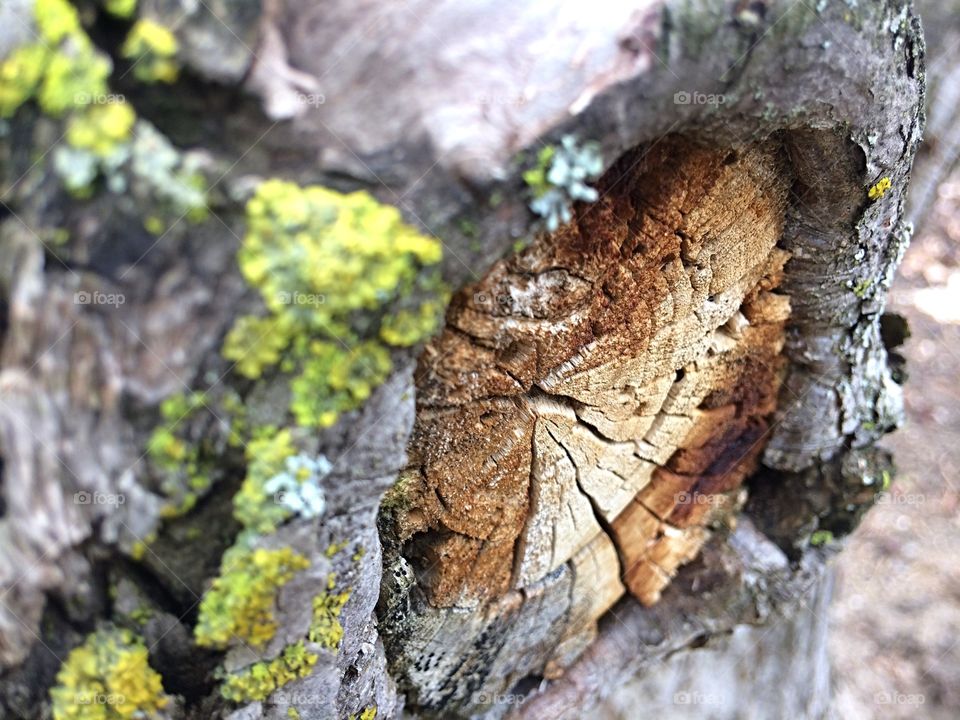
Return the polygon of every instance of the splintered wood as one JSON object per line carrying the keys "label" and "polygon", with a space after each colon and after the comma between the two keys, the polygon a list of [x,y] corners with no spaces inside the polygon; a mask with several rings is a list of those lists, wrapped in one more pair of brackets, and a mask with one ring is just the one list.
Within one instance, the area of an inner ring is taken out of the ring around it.
{"label": "splintered wood", "polygon": [[587,627],[628,589],[641,603],[654,604],[678,567],[695,557],[712,528],[726,522],[737,509],[738,487],[757,464],[779,390],[788,299],[777,292],[787,254],[775,247],[782,229],[787,193],[786,166],[776,147],[763,145],[737,153],[704,148],[681,138],[666,138],[645,154],[629,153],[599,182],[600,201],[579,209],[576,220],[496,265],[483,280],[459,293],[451,306],[445,331],[424,350],[417,373],[418,408],[408,467],[394,491],[395,531],[433,606],[474,606],[513,590],[531,587],[561,565],[569,564],[575,578],[571,608]]}

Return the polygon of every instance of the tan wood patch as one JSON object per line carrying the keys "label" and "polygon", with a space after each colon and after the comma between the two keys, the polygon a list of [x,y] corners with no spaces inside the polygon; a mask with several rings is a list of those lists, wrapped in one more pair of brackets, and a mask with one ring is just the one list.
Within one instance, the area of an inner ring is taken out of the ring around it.
{"label": "tan wood patch", "polygon": [[444,330],[423,352],[417,372],[418,414],[409,450],[410,464],[393,494],[402,493],[394,527],[432,605],[473,606],[535,583],[566,562],[575,574],[573,606],[586,629],[627,590],[643,603],[654,603],[680,565],[694,558],[714,526],[737,510],[738,487],[758,463],[781,381],[784,326],[789,314],[789,298],[776,293],[788,255],[776,247],[783,226],[788,180],[786,163],[774,145],[757,145],[736,153],[707,148],[679,137],[669,137],[646,152],[627,153],[599,182],[600,201],[578,209],[576,220],[494,266],[485,278],[456,295]]}

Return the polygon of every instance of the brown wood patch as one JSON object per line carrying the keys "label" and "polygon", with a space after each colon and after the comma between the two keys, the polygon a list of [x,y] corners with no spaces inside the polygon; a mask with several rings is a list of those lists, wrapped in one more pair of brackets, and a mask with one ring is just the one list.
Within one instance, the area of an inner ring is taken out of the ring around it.
{"label": "brown wood patch", "polygon": [[515,589],[529,587],[566,562],[576,574],[574,602],[587,627],[627,589],[643,603],[654,603],[678,566],[696,556],[714,523],[736,511],[736,490],[758,463],[783,371],[781,355],[790,301],[776,293],[788,255],[775,246],[782,230],[788,185],[787,165],[776,145],[758,145],[737,153],[706,148],[676,136],[659,141],[648,153],[629,152],[599,181],[600,201],[578,209],[576,220],[494,266],[487,276],[454,297],[444,331],[423,352],[418,369],[418,413],[409,453],[411,463],[393,492],[395,529],[432,605],[471,607]]}

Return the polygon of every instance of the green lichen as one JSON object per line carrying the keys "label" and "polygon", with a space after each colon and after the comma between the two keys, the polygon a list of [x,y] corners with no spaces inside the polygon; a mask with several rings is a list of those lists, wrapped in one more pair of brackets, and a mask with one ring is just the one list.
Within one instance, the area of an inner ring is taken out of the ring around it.
{"label": "green lichen", "polygon": [[272,660],[258,662],[239,672],[222,674],[221,694],[227,701],[240,702],[262,701],[276,690],[297,679],[306,677],[317,662],[318,656],[308,651],[302,641],[287,646],[281,655]]}
{"label": "green lichen", "polygon": [[132,546],[130,554],[133,559],[137,561],[142,560],[146,553],[148,546],[144,541],[138,540]]}
{"label": "green lichen", "polygon": [[242,538],[223,555],[220,574],[202,598],[195,634],[196,641],[200,646],[224,649],[236,638],[253,646],[260,646],[272,638],[277,628],[274,611],[276,593],[299,571],[309,566],[309,561],[289,548],[275,549],[249,549]]}
{"label": "green lichen", "polygon": [[810,537],[810,544],[815,547],[819,547],[828,544],[834,540],[834,536],[832,532],[828,530],[816,530]]}
{"label": "green lichen", "polygon": [[137,0],[103,0],[102,5],[107,12],[117,17],[126,19],[132,17],[137,5]]}
{"label": "green lichen", "polygon": [[207,459],[200,443],[189,440],[183,435],[189,420],[205,409],[207,398],[203,392],[192,392],[188,394],[179,393],[166,398],[161,404],[162,424],[155,429],[147,442],[147,454],[163,475],[162,492],[171,501],[161,509],[161,518],[180,517],[193,508],[199,496],[206,492],[211,485],[212,460]]}
{"label": "green lichen", "polygon": [[313,616],[308,635],[309,640],[327,649],[332,651],[337,649],[343,637],[344,630],[340,620],[341,611],[352,594],[348,591],[337,593],[331,592],[335,587],[335,576],[331,574],[328,579],[328,592],[321,592],[313,598]]}
{"label": "green lichen", "polygon": [[130,620],[142,627],[144,625],[152,618],[154,614],[153,610],[150,606],[143,604],[135,608],[129,615]]}
{"label": "green lichen", "polygon": [[892,475],[889,470],[883,470],[881,476],[881,491],[884,492],[888,491],[892,483]]}
{"label": "green lichen", "polygon": [[[207,494],[220,472],[223,452],[228,448],[240,448],[247,440],[247,424],[245,407],[239,395],[233,390],[225,390],[215,398],[211,394],[198,391],[174,394],[166,398],[160,405],[161,421],[147,440],[146,453],[161,479],[160,491],[168,500],[159,513],[165,519],[181,517],[192,509],[200,498]],[[204,426],[197,429],[202,415]]]}
{"label": "green lichen", "polygon": [[116,151],[117,147],[129,138],[136,120],[135,112],[128,104],[119,102],[92,106],[87,112],[73,115],[67,124],[66,137],[68,143],[76,149],[87,151],[99,158],[108,158]]}
{"label": "green lichen", "polygon": [[556,154],[556,147],[552,145],[545,145],[537,154],[536,159],[532,167],[525,171],[522,176],[524,181],[533,192],[535,197],[547,192],[550,188],[550,184],[547,179],[547,175],[553,159]]}
{"label": "green lichen", "polygon": [[860,281],[853,287],[853,291],[856,296],[861,299],[865,298],[869,289],[873,283],[873,279],[865,279]]}
{"label": "green lichen", "polygon": [[143,538],[134,542],[131,548],[130,553],[131,558],[137,561],[141,561],[144,557],[149,549],[149,545],[156,541],[157,537],[155,532],[151,532],[146,534]]}
{"label": "green lichen", "polygon": [[265,490],[264,486],[273,477],[283,471],[285,461],[298,453],[290,429],[277,430],[272,428],[265,428],[246,445],[245,454],[248,462],[246,475],[240,489],[234,497],[234,517],[247,528],[262,534],[273,532],[278,524],[290,516],[290,512],[280,504]]}
{"label": "green lichen", "polygon": [[468,218],[463,218],[458,223],[458,227],[461,233],[468,238],[473,239],[477,237],[478,233],[478,228],[476,223],[472,220]]}
{"label": "green lichen", "polygon": [[349,539],[345,539],[339,543],[332,543],[326,548],[325,553],[326,557],[333,558],[337,554],[343,550],[349,545],[350,541]]}
{"label": "green lichen", "polygon": [[436,327],[437,319],[444,309],[440,302],[425,301],[413,310],[400,310],[396,313],[385,317],[381,325],[380,338],[389,345],[405,347],[413,346],[431,333]]}
{"label": "green lichen", "polygon": [[247,207],[248,230],[237,258],[245,279],[260,291],[268,314],[240,317],[225,340],[223,355],[236,363],[236,372],[251,379],[275,369],[292,374],[290,408],[300,426],[330,427],[342,412],[359,407],[391,372],[390,346],[414,346],[437,328],[447,297],[437,275],[422,272],[441,260],[441,244],[404,224],[396,208],[378,203],[366,193],[341,194],[318,186],[302,187],[272,179],[261,184]]}
{"label": "green lichen", "polygon": [[164,694],[160,675],[149,666],[147,649],[141,639],[127,630],[105,627],[89,635],[83,644],[71,651],[57,674],[56,685],[51,691],[53,720],[123,720],[154,717],[169,704],[169,697]]}
{"label": "green lichen", "polygon": [[393,485],[386,491],[381,500],[380,509],[382,513],[398,513],[408,508],[410,504],[411,488],[415,487],[419,479],[419,472],[402,469]]}
{"label": "green lichen", "polygon": [[341,412],[360,407],[369,397],[375,388],[386,380],[392,368],[392,363],[388,349],[374,341],[363,341],[348,350],[335,342],[317,341],[311,344],[302,365],[302,371],[290,384],[292,394],[291,409],[299,424],[306,426],[328,427],[333,425]]}
{"label": "green lichen", "polygon": [[140,19],[132,27],[121,49],[121,55],[125,58],[133,61],[132,72],[137,79],[146,83],[174,83],[178,77],[179,67],[175,59],[178,48],[177,40],[169,29],[150,19]]}

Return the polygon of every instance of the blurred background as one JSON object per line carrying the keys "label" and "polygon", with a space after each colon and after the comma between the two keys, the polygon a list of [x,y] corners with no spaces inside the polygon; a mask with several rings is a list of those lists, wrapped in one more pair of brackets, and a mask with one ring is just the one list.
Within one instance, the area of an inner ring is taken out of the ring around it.
{"label": "blurred background", "polygon": [[890,296],[889,310],[907,317],[912,335],[901,350],[907,359],[906,425],[884,442],[894,453],[899,471],[885,502],[873,508],[837,560],[835,598],[829,615],[836,716],[843,719],[902,718],[960,718],[960,430],[960,115],[960,2],[949,0],[917,1],[927,40],[927,126],[924,142],[915,167],[908,211],[916,232]]}

